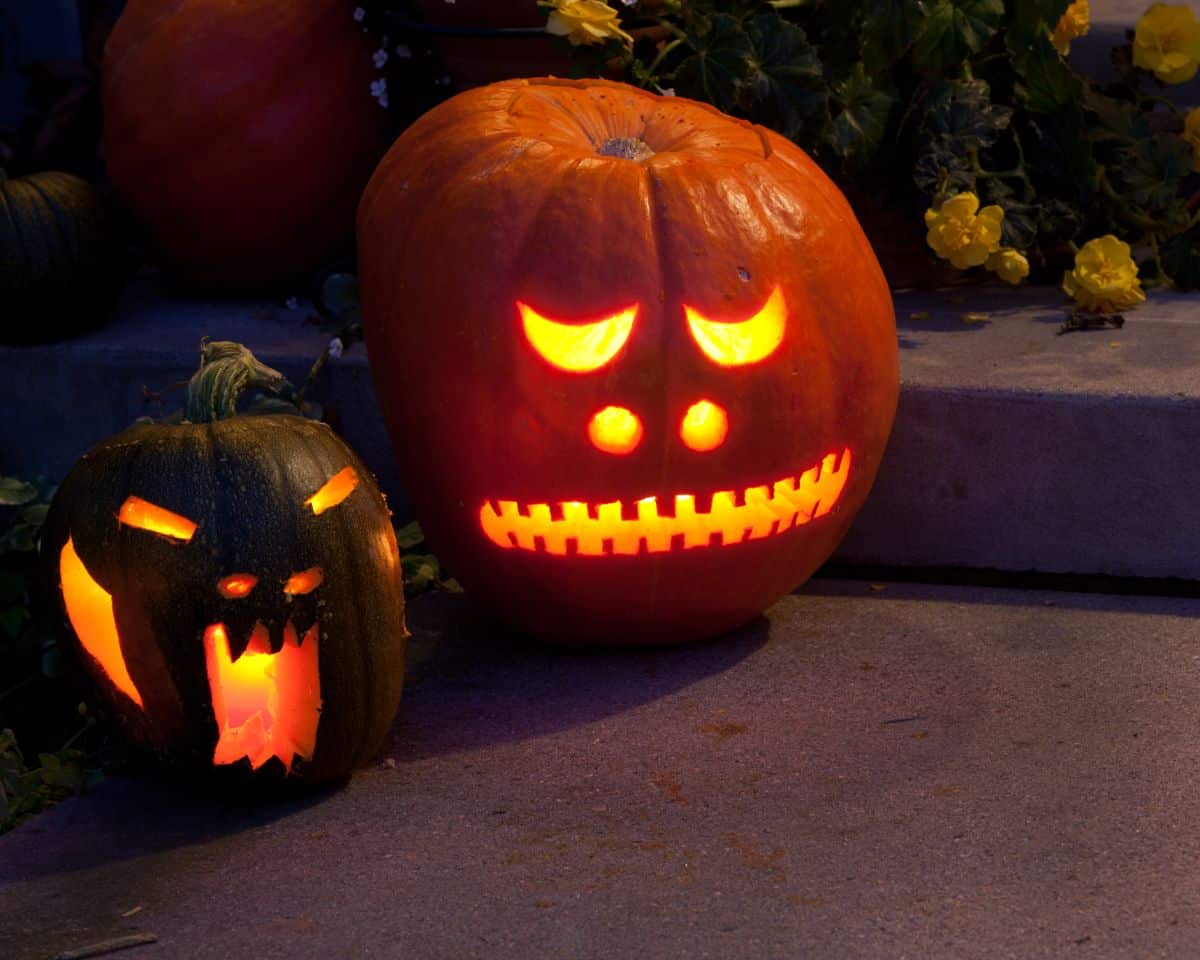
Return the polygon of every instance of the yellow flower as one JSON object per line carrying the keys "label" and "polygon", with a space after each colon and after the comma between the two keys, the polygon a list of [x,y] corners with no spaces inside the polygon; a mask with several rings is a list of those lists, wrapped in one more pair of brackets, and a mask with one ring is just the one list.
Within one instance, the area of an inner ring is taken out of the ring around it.
{"label": "yellow flower", "polygon": [[1135,307],[1145,300],[1138,275],[1138,269],[1130,254],[1130,246],[1111,234],[1088,241],[1076,254],[1074,270],[1064,272],[1062,288],[1084,310],[1100,313],[1115,313]]}
{"label": "yellow flower", "polygon": [[1200,108],[1194,108],[1186,114],[1182,136],[1192,147],[1193,151],[1192,170],[1200,173]]}
{"label": "yellow flower", "polygon": [[991,205],[979,210],[980,201],[974,193],[967,192],[948,198],[938,209],[928,208],[924,217],[927,228],[927,242],[937,255],[948,260],[959,270],[983,264],[990,254],[998,250],[1004,213],[999,206]]}
{"label": "yellow flower", "polygon": [[1089,0],[1074,0],[1063,13],[1053,31],[1051,37],[1053,44],[1062,56],[1068,55],[1071,40],[1086,35],[1090,29],[1090,7]]}
{"label": "yellow flower", "polygon": [[1153,71],[1158,79],[1167,84],[1178,84],[1191,80],[1200,65],[1200,23],[1189,6],[1155,3],[1146,10],[1137,23],[1133,47],[1133,62],[1135,66]]}
{"label": "yellow flower", "polygon": [[1029,265],[1027,259],[1020,251],[1010,247],[1003,247],[989,255],[985,264],[987,269],[995,273],[1008,284],[1016,285],[1029,274]]}
{"label": "yellow flower", "polygon": [[551,0],[541,5],[551,8],[546,28],[547,32],[560,36],[566,36],[572,45],[595,44],[603,43],[611,39],[619,39],[624,43],[631,46],[633,38],[621,29],[617,11],[600,0]]}

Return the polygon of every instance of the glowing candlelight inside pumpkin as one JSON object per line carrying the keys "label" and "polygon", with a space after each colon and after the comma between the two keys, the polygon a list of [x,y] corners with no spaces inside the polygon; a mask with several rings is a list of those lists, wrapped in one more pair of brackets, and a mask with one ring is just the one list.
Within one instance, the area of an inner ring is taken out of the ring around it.
{"label": "glowing candlelight inside pumpkin", "polygon": [[321,704],[318,664],[318,626],[314,623],[301,641],[290,621],[286,624],[283,647],[272,654],[265,625],[257,623],[244,652],[235,660],[231,659],[228,638],[223,623],[211,624],[205,632],[204,645],[213,707],[219,734],[212,763],[225,766],[246,758],[256,770],[274,756],[289,770],[295,758],[311,759],[314,751]]}
{"label": "glowing candlelight inside pumpkin", "polygon": [[72,626],[82,646],[95,660],[112,683],[139,706],[144,707],[142,696],[130,675],[122,652],[113,610],[112,596],[93,579],[75,550],[72,540],[69,536],[59,558],[60,576],[66,610]]}

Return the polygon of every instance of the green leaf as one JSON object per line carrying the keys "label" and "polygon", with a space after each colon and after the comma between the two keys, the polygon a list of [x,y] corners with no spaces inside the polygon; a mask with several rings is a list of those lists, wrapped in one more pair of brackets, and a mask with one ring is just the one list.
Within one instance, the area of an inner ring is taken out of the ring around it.
{"label": "green leaf", "polygon": [[680,63],[673,76],[673,85],[679,95],[707,101],[722,110],[731,111],[736,106],[742,86],[747,80],[755,54],[750,39],[737,18],[728,14],[717,14],[709,18],[697,18],[697,29],[688,35],[688,41],[695,52]]}
{"label": "green leaf", "polygon": [[1080,206],[1089,202],[1096,185],[1096,164],[1092,145],[1087,135],[1087,121],[1082,109],[1067,109],[1051,116],[1044,115],[1027,117],[1028,128],[1032,136],[1028,139],[1023,137],[1025,156],[1036,160],[1038,174],[1041,178],[1059,181],[1058,195],[1066,197]]}
{"label": "green leaf", "polygon": [[1004,18],[1004,0],[937,0],[925,23],[925,27],[914,47],[914,61],[917,66],[935,73],[940,73],[965,61],[971,54],[979,52],[994,34]]}
{"label": "green leaf", "polygon": [[1161,257],[1163,267],[1177,289],[1184,291],[1200,290],[1200,234],[1194,229],[1173,238],[1162,246]]}
{"label": "green leaf", "polygon": [[[1009,199],[1001,204],[1006,215],[1002,223],[1002,244],[1023,251],[1033,247],[1037,238],[1037,223],[1038,207],[1033,204],[1024,203]],[[989,196],[989,200],[995,200]]]}
{"label": "green leaf", "polygon": [[26,504],[35,499],[38,494],[37,488],[32,484],[24,482],[12,477],[0,477],[0,506],[14,506]]}
{"label": "green leaf", "polygon": [[991,102],[989,85],[982,80],[952,82],[936,88],[927,100],[924,121],[925,130],[934,135],[943,135],[967,148],[982,148],[990,146],[1009,125],[1012,114],[1011,108],[995,105]]}
{"label": "green leaf", "polygon": [[37,529],[25,523],[21,522],[16,524],[0,535],[0,550],[15,552],[30,552],[36,549],[36,541]]}
{"label": "green leaf", "polygon": [[1081,213],[1060,198],[1042,199],[1037,208],[1037,229],[1044,245],[1064,244],[1075,239],[1082,228]]}
{"label": "green leaf", "polygon": [[1086,110],[1093,114],[1098,122],[1089,125],[1089,136],[1096,141],[1129,141],[1149,137],[1151,132],[1146,114],[1138,110],[1134,103],[1099,93],[1090,84],[1083,89],[1083,104]]}
{"label": "green leaf", "polygon": [[861,165],[870,159],[878,149],[886,132],[891,111],[896,103],[896,97],[875,87],[860,61],[855,65],[848,77],[834,87],[834,100],[841,108],[834,117],[827,140],[837,156],[856,165]]}
{"label": "green leaf", "polygon": [[432,555],[407,554],[401,558],[406,596],[412,596],[426,591],[437,585],[440,573],[440,566],[436,557]]}
{"label": "green leaf", "polygon": [[1178,200],[1180,181],[1191,172],[1192,146],[1180,137],[1172,134],[1161,135],[1142,140],[1118,151],[1119,162],[1115,174],[1120,183],[1123,198],[1146,211],[1162,211],[1173,209],[1177,215],[1173,218],[1182,224],[1187,220],[1186,210],[1180,214]]}
{"label": "green leaf", "polygon": [[27,592],[29,588],[29,579],[25,576],[0,569],[0,607],[12,605],[23,605],[26,600]]}
{"label": "green leaf", "polygon": [[1021,52],[1013,51],[1014,65],[1021,79],[1015,85],[1017,100],[1033,113],[1055,113],[1080,101],[1083,95],[1083,86],[1080,79],[1059,54],[1046,34],[1038,34]]}
{"label": "green leaf", "polygon": [[901,59],[923,34],[928,16],[928,4],[923,0],[866,0],[862,3],[863,15],[860,50],[863,61],[871,65],[874,73],[889,67]]}
{"label": "green leaf", "polygon": [[1006,40],[1009,50],[1014,53],[1020,53],[1039,36],[1052,31],[1072,0],[1009,0],[1008,4],[1010,23],[1006,36]]}
{"label": "green leaf", "polygon": [[0,631],[13,640],[20,635],[23,625],[30,619],[30,612],[23,607],[13,607],[6,609],[0,610]]}
{"label": "green leaf", "polygon": [[822,112],[827,96],[821,61],[802,28],[782,20],[776,13],[764,13],[751,18],[746,27],[746,33],[754,50],[748,87],[755,100],[762,104],[769,116],[760,118],[769,126],[789,138],[795,138],[808,119]]}
{"label": "green leaf", "polygon": [[63,650],[58,645],[49,645],[42,648],[40,668],[43,676],[52,680],[61,679],[67,672],[67,662]]}
{"label": "green leaf", "polygon": [[39,503],[25,508],[22,512],[21,516],[23,522],[34,528],[40,528],[43,524],[49,509],[49,504]]}
{"label": "green leaf", "polygon": [[961,192],[976,191],[976,176],[965,154],[955,143],[944,137],[931,139],[914,164],[913,181],[931,205],[935,206],[951,196]]}
{"label": "green leaf", "polygon": [[418,522],[414,521],[396,530],[396,536],[398,545],[401,550],[407,550],[423,542],[424,538],[423,532]]}

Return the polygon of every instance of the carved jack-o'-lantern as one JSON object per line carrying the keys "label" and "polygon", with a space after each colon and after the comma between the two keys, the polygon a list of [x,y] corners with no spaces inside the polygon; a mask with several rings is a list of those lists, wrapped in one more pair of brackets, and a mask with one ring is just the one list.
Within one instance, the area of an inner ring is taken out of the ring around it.
{"label": "carved jack-o'-lantern", "polygon": [[[138,424],[99,444],[80,459],[57,492],[43,536],[43,558],[61,593],[62,613],[102,696],[133,740],[177,759],[219,767],[238,766],[318,780],[341,776],[370,756],[391,724],[401,691],[405,629],[398,549],[386,505],[364,465],[325,425],[291,415],[232,416],[237,387],[221,396],[220,370],[244,362],[244,352],[213,360],[230,344],[207,344],[208,362],[189,385],[188,420],[178,424]],[[215,384],[218,419],[208,421],[208,394]]]}
{"label": "carved jack-o'-lantern", "polygon": [[880,268],[844,197],[801,150],[781,137],[703,105],[604,81],[513,80],[463,93],[431,111],[403,134],[376,171],[359,208],[360,285],[369,358],[406,487],[432,545],[465,586],[505,620],[548,639],[612,644],[673,641],[715,635],[751,618],[811,574],[839,542],[873,482],[893,419],[898,393],[897,348],[890,295]]}

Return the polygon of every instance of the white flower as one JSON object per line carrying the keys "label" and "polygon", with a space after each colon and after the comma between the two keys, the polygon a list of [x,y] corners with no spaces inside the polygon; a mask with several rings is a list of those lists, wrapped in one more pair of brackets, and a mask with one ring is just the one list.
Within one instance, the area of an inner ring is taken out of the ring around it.
{"label": "white flower", "polygon": [[343,355],[344,346],[343,342],[340,338],[336,337],[329,342],[328,347],[329,356],[335,359],[339,358]]}
{"label": "white flower", "polygon": [[376,69],[381,69],[386,65],[388,58],[388,54],[386,49],[378,49],[373,54],[373,61]]}
{"label": "white flower", "polygon": [[388,107],[388,99],[387,82],[385,78],[381,78],[374,81],[370,84],[370,90],[372,97],[376,99],[380,106],[386,108]]}
{"label": "white flower", "polygon": [[353,20],[360,23],[364,20],[366,13],[365,9],[361,7],[356,7],[353,11]]}
{"label": "white flower", "polygon": [[395,55],[401,59],[412,59],[412,52],[409,46],[402,44],[398,44],[395,49]]}
{"label": "white flower", "polygon": [[622,4],[627,7],[633,7],[639,0],[621,0]]}

